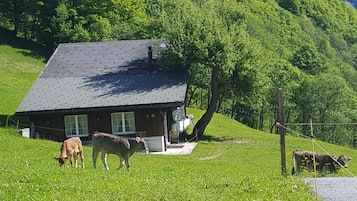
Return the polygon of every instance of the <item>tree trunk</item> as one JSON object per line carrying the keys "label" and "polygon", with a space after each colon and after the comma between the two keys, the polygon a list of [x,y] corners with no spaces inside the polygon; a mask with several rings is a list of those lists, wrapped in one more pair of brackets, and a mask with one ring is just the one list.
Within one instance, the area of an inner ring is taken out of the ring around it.
{"label": "tree trunk", "polygon": [[206,111],[196,124],[190,136],[192,137],[196,136],[196,134],[199,139],[202,139],[204,132],[206,128],[213,116],[213,115],[216,111],[220,95],[219,92],[218,69],[214,67],[212,71],[211,80],[211,98],[208,107]]}
{"label": "tree trunk", "polygon": [[18,36],[17,35],[19,29],[20,15],[18,10],[17,3],[16,1],[13,1],[13,14],[12,18],[13,16],[14,26],[14,30],[13,32],[14,36]]}

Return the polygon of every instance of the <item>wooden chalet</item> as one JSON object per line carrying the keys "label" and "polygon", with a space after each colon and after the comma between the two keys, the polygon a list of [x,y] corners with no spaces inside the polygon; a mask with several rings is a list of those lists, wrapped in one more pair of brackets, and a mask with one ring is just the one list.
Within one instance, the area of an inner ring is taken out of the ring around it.
{"label": "wooden chalet", "polygon": [[81,137],[83,141],[91,141],[91,133],[99,131],[127,136],[140,136],[149,138],[156,137],[162,142],[159,149],[165,149],[164,144],[170,142],[170,134],[175,128],[175,123],[182,118],[176,115],[185,116],[185,104],[188,80],[188,74],[163,70],[159,64],[158,52],[166,47],[164,41],[146,40],[129,40],[125,41],[103,42],[68,43],[60,44],[50,58],[42,72],[16,111],[16,115],[27,115],[32,123],[31,129],[32,137],[36,137],[60,141],[76,136]]}

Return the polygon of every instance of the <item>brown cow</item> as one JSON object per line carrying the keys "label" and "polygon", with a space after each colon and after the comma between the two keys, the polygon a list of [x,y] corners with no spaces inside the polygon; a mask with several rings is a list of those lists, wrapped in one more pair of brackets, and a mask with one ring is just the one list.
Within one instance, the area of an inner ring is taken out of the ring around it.
{"label": "brown cow", "polygon": [[93,166],[96,170],[96,160],[99,152],[102,152],[101,158],[104,166],[106,170],[110,170],[107,164],[107,154],[117,154],[120,158],[120,164],[118,170],[123,167],[125,162],[128,172],[129,170],[129,157],[138,150],[148,150],[148,149],[144,140],[139,138],[140,137],[134,138],[126,138],[110,134],[99,132],[95,132],[93,135]]}
{"label": "brown cow", "polygon": [[[79,154],[81,158],[82,168],[84,168],[84,156],[83,151],[82,142],[79,137],[72,137],[74,138],[70,138],[64,141],[61,147],[61,153],[59,157],[55,157],[55,159],[59,161],[60,166],[64,166],[65,167],[66,160],[69,159],[72,167],[74,167],[72,166],[78,167],[78,154]],[[75,161],[73,161],[74,158]]]}
{"label": "brown cow", "polygon": [[330,173],[335,173],[342,167],[347,168],[347,162],[351,160],[352,160],[352,158],[341,155],[337,157],[335,156],[324,155],[302,150],[297,150],[293,151],[293,163],[292,174],[295,175],[299,174],[304,169],[305,169],[311,172],[314,171],[314,167],[313,158],[315,154],[315,158],[316,170],[320,173],[321,173],[325,170]]}

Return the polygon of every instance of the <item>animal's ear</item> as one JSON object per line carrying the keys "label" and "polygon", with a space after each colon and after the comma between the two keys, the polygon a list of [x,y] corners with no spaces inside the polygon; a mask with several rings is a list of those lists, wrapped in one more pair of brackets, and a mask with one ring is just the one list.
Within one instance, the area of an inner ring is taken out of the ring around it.
{"label": "animal's ear", "polygon": [[54,157],[55,160],[59,160],[61,158],[58,157]]}
{"label": "animal's ear", "polygon": [[136,137],[137,144],[138,143],[141,141],[140,137]]}
{"label": "animal's ear", "polygon": [[347,160],[348,161],[352,160],[352,158],[350,157],[348,157]]}

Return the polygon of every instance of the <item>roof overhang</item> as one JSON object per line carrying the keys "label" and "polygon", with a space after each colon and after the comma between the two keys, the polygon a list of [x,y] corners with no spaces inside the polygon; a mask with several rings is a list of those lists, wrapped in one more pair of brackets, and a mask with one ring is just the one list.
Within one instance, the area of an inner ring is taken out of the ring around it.
{"label": "roof overhang", "polygon": [[91,113],[101,111],[101,112],[106,111],[128,111],[137,110],[148,109],[169,108],[174,108],[183,106],[186,104],[183,102],[173,102],[171,103],[160,103],[154,104],[136,105],[132,105],[104,107],[83,108],[74,108],[68,109],[54,110],[34,111],[28,111],[16,112],[15,115],[24,116],[40,115],[57,114],[65,114],[76,113],[80,114],[87,113]]}

